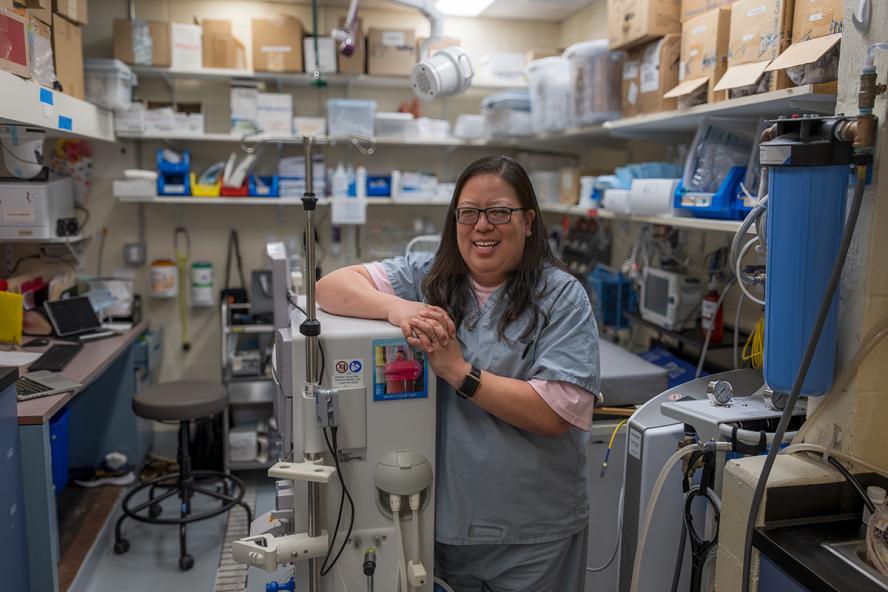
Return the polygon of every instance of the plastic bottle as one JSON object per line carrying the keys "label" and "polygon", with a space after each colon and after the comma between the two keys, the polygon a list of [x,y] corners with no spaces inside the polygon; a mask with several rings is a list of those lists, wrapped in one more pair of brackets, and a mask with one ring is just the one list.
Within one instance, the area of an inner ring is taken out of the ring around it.
{"label": "plastic bottle", "polygon": [[393,170],[391,174],[391,198],[395,199],[400,197],[401,181],[401,172],[398,170]]}
{"label": "plastic bottle", "polygon": [[288,257],[288,263],[290,274],[291,286],[298,296],[304,292],[304,287],[303,283],[304,279],[302,264],[298,249],[298,240],[295,238],[290,238],[287,245]]}
{"label": "plastic bottle", "polygon": [[[886,490],[877,486],[869,486],[866,490],[867,497],[877,506],[884,505],[886,501]],[[865,525],[868,525],[872,515],[866,506],[864,506],[863,513],[863,518],[862,520]]]}
{"label": "plastic bottle", "polygon": [[348,196],[349,180],[346,170],[341,161],[337,166],[332,177],[332,197],[335,199],[340,198],[344,198]]}
{"label": "plastic bottle", "polygon": [[719,293],[716,278],[714,275],[710,277],[708,293],[703,297],[702,306],[702,316],[701,323],[704,333],[711,329],[711,342],[718,343],[722,341],[724,331],[723,322],[723,307],[719,305],[720,294]]}
{"label": "plastic bottle", "polygon": [[359,166],[356,170],[356,197],[359,199],[366,199],[367,195],[367,171],[365,167]]}

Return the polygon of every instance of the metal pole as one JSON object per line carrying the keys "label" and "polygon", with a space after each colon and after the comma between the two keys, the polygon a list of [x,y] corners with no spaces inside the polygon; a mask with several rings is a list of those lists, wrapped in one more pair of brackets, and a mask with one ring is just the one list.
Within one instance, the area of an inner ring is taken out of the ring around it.
{"label": "metal pole", "polygon": [[[306,216],[305,230],[306,236],[306,319],[300,326],[300,331],[306,340],[306,391],[313,393],[321,379],[318,375],[318,340],[320,333],[320,325],[316,318],[315,286],[316,282],[315,244],[313,222],[313,213],[318,201],[313,191],[312,142],[311,136],[303,136],[305,164],[306,190],[302,200]],[[319,483],[309,482],[307,486],[308,524],[307,534],[311,537],[316,537],[321,535],[320,512],[320,504],[321,492]],[[319,559],[313,558],[308,561],[309,575],[309,592],[321,592],[321,563]],[[305,461],[314,461],[321,458],[321,453],[306,453]]]}

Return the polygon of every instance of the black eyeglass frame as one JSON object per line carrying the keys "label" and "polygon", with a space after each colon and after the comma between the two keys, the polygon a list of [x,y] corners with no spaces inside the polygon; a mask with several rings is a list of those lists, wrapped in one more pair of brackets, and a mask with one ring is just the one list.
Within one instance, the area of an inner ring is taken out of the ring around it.
{"label": "black eyeglass frame", "polygon": [[[463,225],[476,225],[481,215],[483,212],[489,224],[498,225],[507,224],[511,222],[513,213],[517,211],[525,211],[529,209],[524,207],[513,208],[506,206],[495,206],[487,208],[461,207],[456,207],[454,211],[456,222]],[[508,219],[502,222],[492,222],[488,213],[490,210],[508,210],[509,214]],[[477,214],[473,222],[460,222],[460,211],[473,211]]]}

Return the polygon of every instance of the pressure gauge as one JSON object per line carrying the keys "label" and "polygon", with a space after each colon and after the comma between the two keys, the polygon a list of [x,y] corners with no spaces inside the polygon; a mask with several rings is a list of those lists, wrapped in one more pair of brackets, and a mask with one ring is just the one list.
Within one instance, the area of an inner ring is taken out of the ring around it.
{"label": "pressure gauge", "polygon": [[766,387],[763,394],[763,399],[768,406],[777,411],[783,411],[785,408],[788,401],[789,395],[785,393],[775,391],[769,387]]}
{"label": "pressure gauge", "polygon": [[733,398],[733,390],[732,386],[728,381],[722,380],[717,380],[708,383],[707,390],[707,395],[710,401],[714,405],[724,406],[729,404]]}

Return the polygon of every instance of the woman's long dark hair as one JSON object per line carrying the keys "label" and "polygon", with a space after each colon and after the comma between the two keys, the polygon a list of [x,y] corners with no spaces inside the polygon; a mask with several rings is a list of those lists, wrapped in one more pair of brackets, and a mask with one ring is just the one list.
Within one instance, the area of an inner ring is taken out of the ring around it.
{"label": "woman's long dark hair", "polygon": [[458,180],[448,209],[440,244],[432,266],[422,285],[422,290],[427,302],[445,309],[458,327],[466,317],[469,304],[474,296],[469,279],[469,271],[459,251],[456,235],[456,208],[463,188],[470,179],[483,175],[493,175],[508,183],[514,190],[522,207],[535,212],[531,225],[531,235],[526,239],[521,260],[506,282],[504,296],[497,306],[506,306],[497,328],[498,337],[502,339],[505,329],[528,309],[533,310],[533,319],[520,335],[519,339],[524,339],[533,334],[539,322],[540,316],[545,314],[536,303],[547,287],[536,288],[546,265],[560,265],[550,249],[539,205],[531,182],[524,168],[514,160],[505,156],[493,156],[476,160],[464,170]]}

